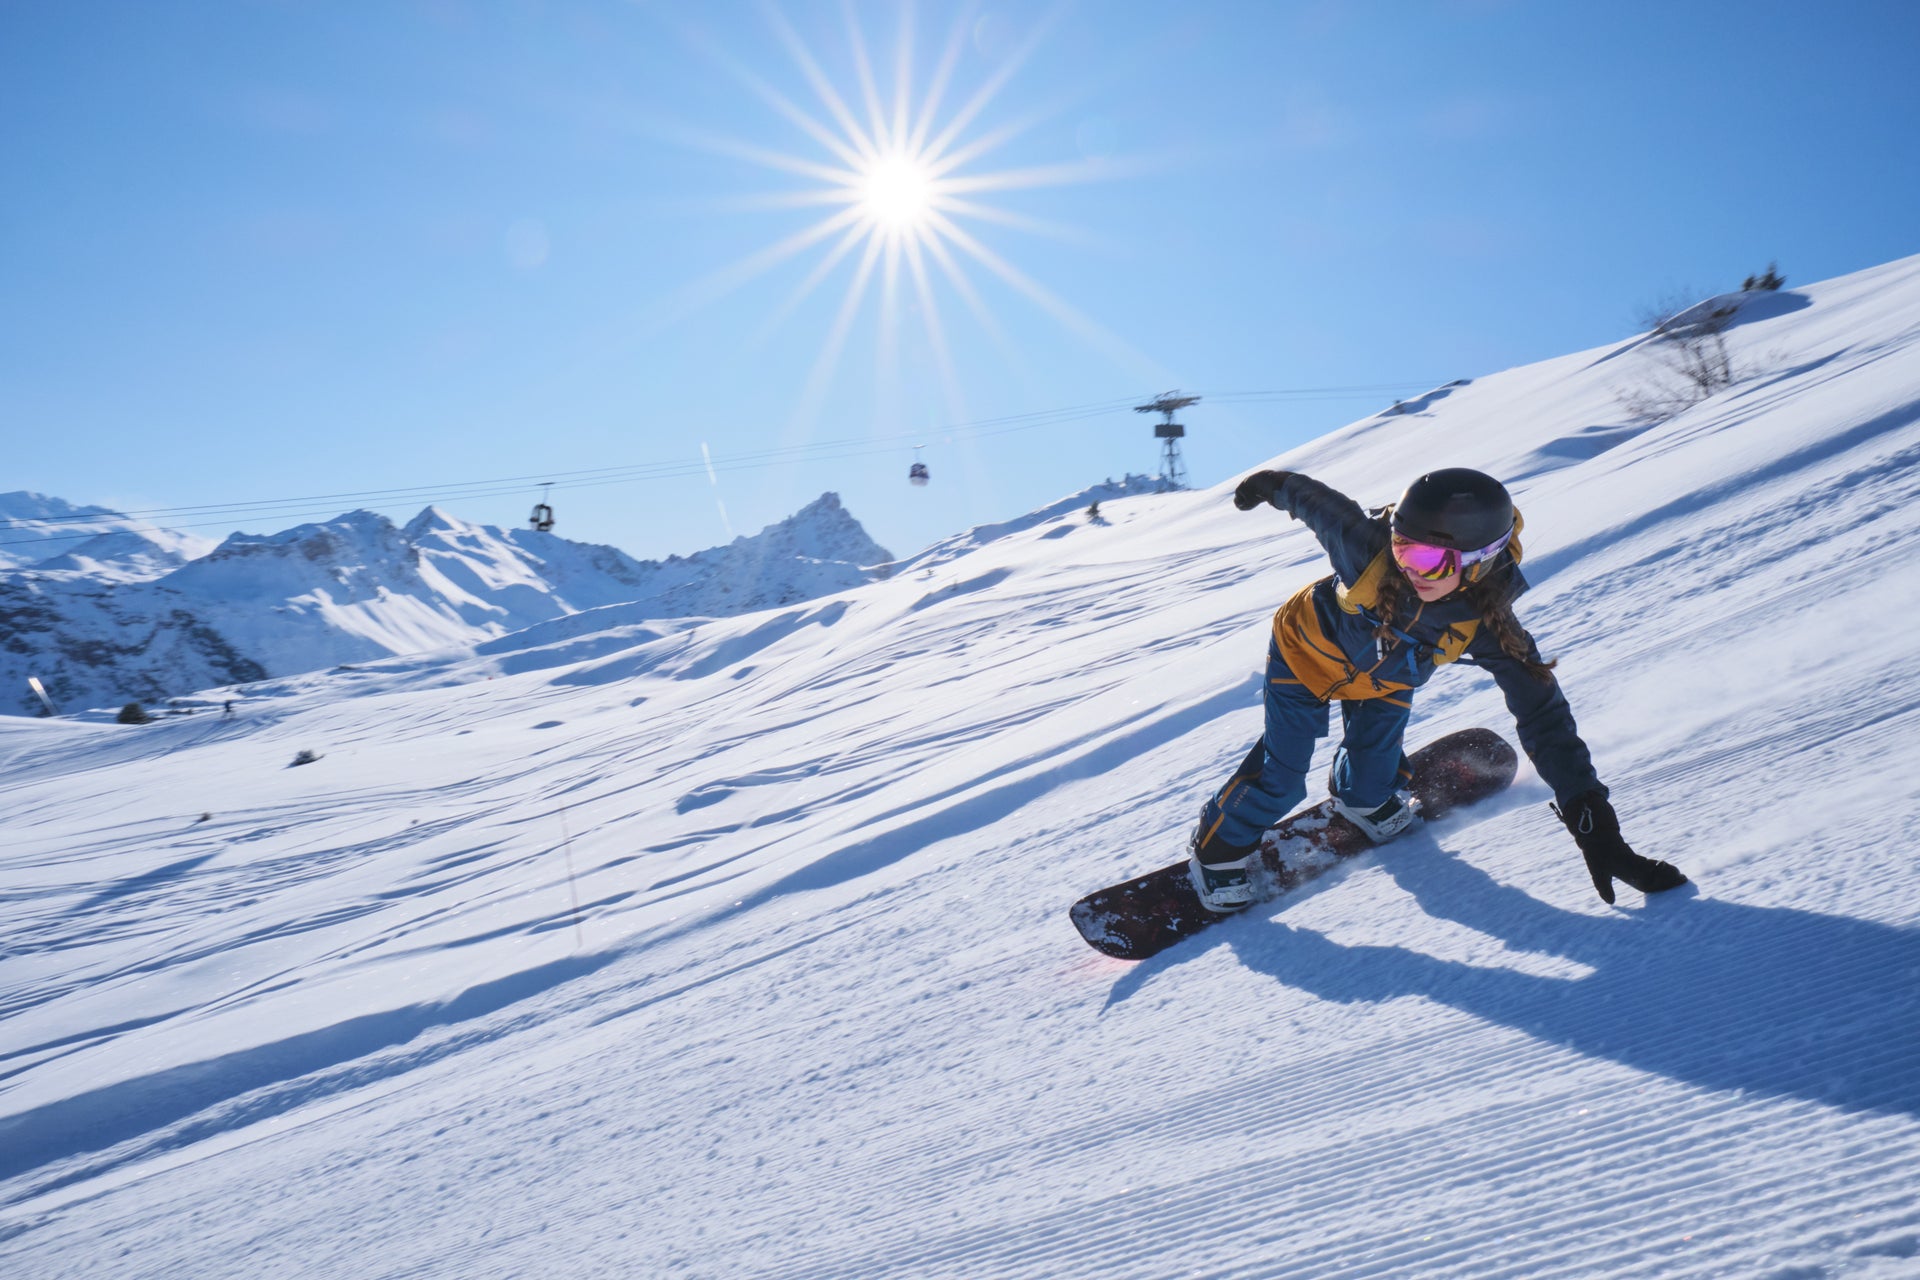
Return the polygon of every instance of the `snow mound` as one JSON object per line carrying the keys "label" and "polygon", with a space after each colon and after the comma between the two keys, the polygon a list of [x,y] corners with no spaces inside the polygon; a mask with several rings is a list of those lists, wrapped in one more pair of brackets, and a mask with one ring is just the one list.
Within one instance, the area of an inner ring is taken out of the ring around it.
{"label": "snow mound", "polygon": [[1106,504],[1127,498],[1158,494],[1164,491],[1164,484],[1159,477],[1127,474],[1119,482],[1110,479],[1057,500],[1022,516],[1006,521],[982,525],[934,543],[922,551],[893,567],[896,572],[933,569],[1004,538],[1085,513],[1094,504]]}

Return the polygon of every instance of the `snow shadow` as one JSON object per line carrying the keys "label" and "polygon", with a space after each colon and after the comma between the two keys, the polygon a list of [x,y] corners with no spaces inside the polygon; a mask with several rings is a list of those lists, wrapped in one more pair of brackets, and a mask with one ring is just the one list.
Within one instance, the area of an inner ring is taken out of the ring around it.
{"label": "snow shadow", "polygon": [[[1600,916],[1571,912],[1540,901],[1427,843],[1379,861],[1428,914],[1496,937],[1517,950],[1562,956],[1592,970],[1585,977],[1545,977],[1445,960],[1399,946],[1350,946],[1280,922],[1234,922],[1225,939],[1247,967],[1324,999],[1348,1004],[1418,996],[1567,1048],[1696,1087],[1804,1099],[1856,1111],[1920,1115],[1920,930],[1788,908],[1750,906],[1715,900],[1685,888]],[[1584,878],[1576,855],[1568,849],[1566,875]],[[1639,897],[1623,887],[1623,903]]]}
{"label": "snow shadow", "polygon": [[1595,424],[1558,438],[1532,451],[1508,470],[1504,478],[1509,486],[1521,484],[1557,470],[1590,460],[1633,439],[1651,428],[1652,424],[1625,425],[1611,424]]}
{"label": "snow shadow", "polygon": [[848,883],[883,869],[934,844],[985,829],[1065,785],[1102,776],[1148,752],[1175,742],[1221,717],[1244,711],[1250,703],[1245,685],[1236,683],[1195,703],[1163,709],[1159,714],[1142,718],[1115,735],[1099,729],[1054,753],[1045,765],[1034,769],[1035,759],[1015,760],[975,781],[991,784],[932,796],[914,805],[922,813],[885,832],[839,846],[734,904],[735,914],[792,893],[825,889]]}
{"label": "snow shadow", "polygon": [[[452,1051],[446,1046],[425,1046],[416,1053],[331,1074],[330,1070],[405,1044],[434,1030],[481,1018],[604,967],[619,956],[610,952],[569,957],[472,987],[446,1003],[414,1005],[348,1019],[323,1028],[108,1085],[0,1119],[0,1183],[74,1157],[100,1152],[152,1134],[161,1150],[181,1148],[218,1132],[230,1131],[376,1079],[397,1074]],[[99,1175],[99,1161],[90,1168],[72,1169],[32,1190],[35,1194]],[[158,1131],[189,1120],[181,1130],[161,1136]],[[151,1143],[127,1159],[153,1155]],[[123,1162],[109,1157],[107,1167]]]}
{"label": "snow shadow", "polygon": [[[1818,439],[1800,449],[1655,508],[1579,542],[1525,561],[1529,581],[1541,582],[1595,550],[1622,545],[1661,526],[1713,508],[1768,483],[1790,477],[1920,422],[1920,398]],[[1909,447],[1861,466],[1852,479],[1854,483],[1886,474],[1898,474],[1920,464],[1920,448]]]}
{"label": "snow shadow", "polygon": [[815,609],[793,611],[776,616],[745,634],[719,643],[712,652],[674,673],[675,678],[685,680],[702,679],[736,665],[807,626],[832,627],[846,614],[849,605],[840,601]]}
{"label": "snow shadow", "polygon": [[124,898],[162,887],[175,880],[180,879],[217,856],[218,850],[193,855],[172,863],[113,882],[73,908],[69,914],[78,916],[112,904]]}
{"label": "snow shadow", "polygon": [[847,601],[836,601],[817,608],[789,610],[771,617],[745,633],[719,640],[709,650],[676,669],[667,668],[671,661],[693,654],[705,639],[703,632],[674,635],[666,648],[656,643],[625,646],[629,651],[607,660],[579,666],[553,679],[555,686],[596,686],[610,684],[665,668],[671,679],[699,680],[737,665],[807,626],[832,627],[849,611]]}
{"label": "snow shadow", "polygon": [[937,587],[920,598],[910,606],[909,612],[918,612],[964,594],[973,594],[993,588],[1012,576],[1013,570],[1009,568],[1000,568],[985,572],[968,579]]}

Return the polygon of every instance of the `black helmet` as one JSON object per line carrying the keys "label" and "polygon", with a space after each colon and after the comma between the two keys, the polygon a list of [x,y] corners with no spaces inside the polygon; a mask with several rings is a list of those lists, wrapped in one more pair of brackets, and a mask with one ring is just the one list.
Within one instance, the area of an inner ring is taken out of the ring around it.
{"label": "black helmet", "polygon": [[1493,545],[1514,529],[1515,509],[1508,491],[1498,480],[1481,472],[1464,468],[1447,468],[1423,474],[1408,487],[1393,511],[1392,532],[1413,541],[1469,552]]}

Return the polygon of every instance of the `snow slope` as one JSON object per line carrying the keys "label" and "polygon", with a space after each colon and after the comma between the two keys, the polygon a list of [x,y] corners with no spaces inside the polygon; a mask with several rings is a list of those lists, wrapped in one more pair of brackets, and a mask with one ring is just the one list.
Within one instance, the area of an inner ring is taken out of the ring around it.
{"label": "snow slope", "polygon": [[[241,718],[150,725],[1,720],[0,1271],[12,1276],[1412,1277],[1908,1277],[1920,1275],[1920,661],[1913,546],[1920,531],[1920,257],[1798,291],[1806,305],[1731,328],[1736,355],[1765,371],[1662,425],[1627,426],[1614,397],[1633,369],[1633,342],[1481,377],[1412,412],[1362,421],[1279,460],[1380,502],[1431,461],[1515,476],[1535,590],[1521,609],[1559,669],[1634,842],[1690,872],[1698,890],[1601,905],[1529,769],[1507,794],[1139,966],[1103,959],[1080,944],[1064,914],[1079,892],[1178,856],[1191,815],[1255,736],[1267,613],[1325,563],[1306,533],[1272,510],[1238,514],[1220,489],[1102,502],[1103,525],[1070,511],[946,561],[814,602],[727,619],[665,625],[586,614],[467,651],[281,681]],[[1416,740],[1473,723],[1512,729],[1484,676],[1450,669],[1419,697]]]}

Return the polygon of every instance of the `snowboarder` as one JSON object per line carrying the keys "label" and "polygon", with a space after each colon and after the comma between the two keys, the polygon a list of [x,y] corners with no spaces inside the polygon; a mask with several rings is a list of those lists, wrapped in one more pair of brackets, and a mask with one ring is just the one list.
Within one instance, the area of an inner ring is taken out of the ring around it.
{"label": "snowboarder", "polygon": [[1268,656],[1264,734],[1226,784],[1207,802],[1189,841],[1189,871],[1202,902],[1219,913],[1239,910],[1254,898],[1249,866],[1263,833],[1303,801],[1314,743],[1328,732],[1330,703],[1339,701],[1344,729],[1328,781],[1336,809],[1377,843],[1410,827],[1416,816],[1402,792],[1411,777],[1402,747],[1414,693],[1440,665],[1461,659],[1489,671],[1504,694],[1523,748],[1555,795],[1554,811],[1573,835],[1600,898],[1612,904],[1616,879],[1649,894],[1687,883],[1677,867],[1636,854],[1627,843],[1555,676],[1510,607],[1527,585],[1520,571],[1522,521],[1502,483],[1478,471],[1449,467],[1416,478],[1396,505],[1370,512],[1332,488],[1299,473],[1265,470],[1242,479],[1232,499],[1242,512],[1270,504],[1306,524],[1327,551],[1335,573],[1296,592],[1274,615]]}

